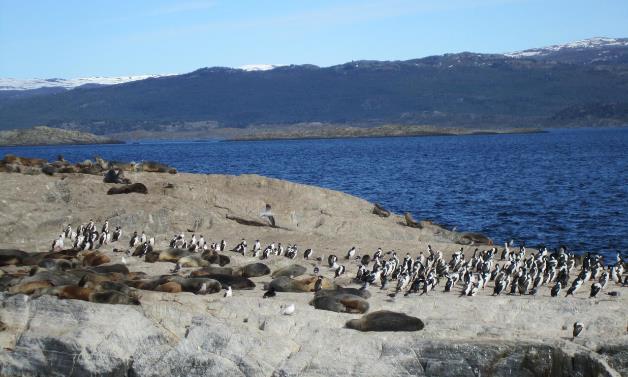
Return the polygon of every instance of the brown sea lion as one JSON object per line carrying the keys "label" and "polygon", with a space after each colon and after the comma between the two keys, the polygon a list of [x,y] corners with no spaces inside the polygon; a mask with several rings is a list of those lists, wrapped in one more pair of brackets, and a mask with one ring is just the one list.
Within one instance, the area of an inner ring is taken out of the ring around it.
{"label": "brown sea lion", "polygon": [[91,253],[84,254],[82,257],[82,262],[83,266],[99,266],[99,265],[111,262],[111,259],[106,255],[100,252],[89,252]]}
{"label": "brown sea lion", "polygon": [[242,290],[253,289],[256,287],[255,283],[247,278],[238,276],[218,274],[211,274],[206,277],[218,281],[224,289],[230,286],[234,290]]}
{"label": "brown sea lion", "polygon": [[49,288],[52,293],[48,293],[56,296],[60,299],[76,299],[85,301],[89,301],[90,294],[93,292],[93,289],[89,288],[80,287],[72,285],[67,285],[69,286],[64,286]]}
{"label": "brown sea lion", "polygon": [[172,281],[160,285],[155,288],[155,290],[163,292],[174,293],[178,293],[183,291],[183,288],[178,282]]}
{"label": "brown sea lion", "polygon": [[367,299],[371,297],[371,293],[367,290],[363,290],[356,288],[348,288],[338,287],[333,290],[323,289],[315,293],[315,297],[321,296],[340,293],[349,294],[362,297],[362,298]]}
{"label": "brown sea lion", "polygon": [[383,310],[370,313],[358,319],[351,320],[346,323],[346,327],[349,328],[361,331],[418,331],[424,329],[424,323],[418,318],[401,313]]}
{"label": "brown sea lion", "polygon": [[[300,279],[292,279],[285,276],[281,276],[271,281],[268,288],[272,288],[278,292],[312,292],[314,289],[314,285],[318,277],[309,275],[304,278]],[[323,278],[322,285],[322,289],[334,289],[335,285],[332,281],[327,278]]]}
{"label": "brown sea lion", "polygon": [[209,294],[219,292],[223,289],[221,283],[213,279],[207,278],[186,278],[178,276],[173,276],[172,280],[180,285],[183,291],[192,293],[197,294]]}
{"label": "brown sea lion", "polygon": [[296,277],[305,274],[307,270],[306,267],[296,264],[292,264],[287,266],[286,266],[274,271],[271,276],[273,278],[277,278],[282,276],[289,277]]}
{"label": "brown sea lion", "polygon": [[53,286],[49,281],[45,280],[35,281],[27,282],[10,287],[8,290],[9,293],[15,293],[13,294],[21,293],[29,295],[33,294],[34,292],[43,288],[48,288]]}
{"label": "brown sea lion", "polygon": [[126,275],[130,273],[126,265],[122,264],[118,264],[106,265],[102,265],[88,268],[89,271],[91,271],[102,274],[117,273]]}
{"label": "brown sea lion", "polygon": [[89,301],[94,303],[109,304],[132,305],[141,305],[137,297],[127,295],[118,291],[114,290],[106,290],[104,291],[100,291],[92,292],[89,296]]}
{"label": "brown sea lion", "polygon": [[214,251],[205,251],[201,256],[211,264],[217,264],[221,266],[224,266],[230,263],[230,259],[228,256],[220,254]]}
{"label": "brown sea lion", "polygon": [[178,261],[181,267],[204,267],[209,265],[209,262],[201,257],[200,255],[196,254],[194,255],[190,255],[180,258]]}
{"label": "brown sea lion", "polygon": [[317,296],[309,303],[317,309],[349,313],[364,313],[368,311],[369,307],[369,303],[362,297],[345,293],[341,293],[337,291],[327,291],[329,293]]}
{"label": "brown sea lion", "polygon": [[202,268],[198,270],[192,271],[189,276],[195,277],[199,277],[208,276],[212,274],[234,275],[233,274],[233,269],[228,267],[208,266]]}
{"label": "brown sea lion", "polygon": [[187,256],[193,255],[193,253],[185,249],[169,248],[158,252],[159,256],[158,260],[161,261],[176,262],[180,259]]}
{"label": "brown sea lion", "polygon": [[234,272],[234,276],[235,275],[246,277],[258,277],[270,274],[270,268],[266,264],[257,262],[259,263],[252,263],[244,266]]}
{"label": "brown sea lion", "polygon": [[22,261],[27,258],[28,258],[29,254],[27,252],[15,249],[0,249],[0,266],[6,266],[13,265],[18,266],[22,265]]}
{"label": "brown sea lion", "polygon": [[71,262],[64,259],[56,259],[44,258],[36,265],[49,270],[56,271],[65,271],[73,268],[76,266]]}

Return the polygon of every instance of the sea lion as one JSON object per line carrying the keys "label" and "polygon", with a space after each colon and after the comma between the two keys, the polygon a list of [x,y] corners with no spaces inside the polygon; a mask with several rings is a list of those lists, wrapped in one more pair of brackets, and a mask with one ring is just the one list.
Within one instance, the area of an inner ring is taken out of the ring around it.
{"label": "sea lion", "polygon": [[236,270],[234,274],[239,276],[248,277],[258,277],[270,274],[270,268],[266,264],[257,262],[259,263],[252,263],[244,266],[238,270]]}
{"label": "sea lion", "polygon": [[349,320],[346,324],[347,328],[363,331],[418,331],[424,329],[424,323],[418,318],[407,315],[403,313],[381,310],[366,315],[358,319]]}
{"label": "sea lion", "polygon": [[96,273],[102,274],[117,273],[126,275],[130,273],[126,265],[122,264],[113,264],[111,265],[106,265],[91,267],[87,270],[92,271]]}
{"label": "sea lion", "polygon": [[141,171],[146,172],[169,173],[173,174],[176,173],[176,170],[162,163],[157,162],[153,161],[143,161],[139,167]]}
{"label": "sea lion", "polygon": [[22,265],[22,261],[30,255],[27,252],[15,249],[0,249],[0,266],[4,266],[15,265],[15,266]]}
{"label": "sea lion", "polygon": [[190,276],[195,277],[201,277],[208,276],[212,274],[216,274],[233,275],[233,269],[228,267],[207,266],[195,271],[190,272]]}
{"label": "sea lion", "polygon": [[92,252],[83,255],[82,262],[83,266],[88,266],[92,267],[111,262],[111,259],[106,255],[100,252]]}
{"label": "sea lion", "polygon": [[[278,292],[311,292],[314,290],[314,286],[318,277],[310,275],[302,279],[292,279],[285,276],[281,276],[273,280],[269,284],[269,289],[271,288]],[[334,283],[330,280],[326,278],[323,278],[321,288],[324,289],[334,289],[335,287]]]}
{"label": "sea lion", "polygon": [[273,272],[271,276],[273,278],[277,278],[282,276],[291,277],[296,277],[305,274],[307,270],[306,267],[297,264],[293,264],[281,268]]}
{"label": "sea lion", "polygon": [[368,311],[369,307],[369,303],[362,297],[346,293],[342,293],[337,291],[326,291],[325,294],[318,295],[309,303],[317,309],[349,313],[364,313]]}
{"label": "sea lion", "polygon": [[[161,251],[156,251],[153,253],[158,253],[158,261],[172,262],[175,263],[180,259],[184,257],[194,255],[194,254],[189,251],[185,249],[169,248]],[[147,259],[148,262],[148,258]]]}
{"label": "sea lion", "polygon": [[103,178],[104,183],[130,184],[131,183],[130,179],[125,178],[123,170],[109,169]]}
{"label": "sea lion", "polygon": [[210,264],[217,264],[221,266],[224,266],[230,263],[230,259],[228,256],[220,254],[216,252],[207,250],[209,251],[205,251],[202,255],[203,259],[207,260]]}
{"label": "sea lion", "polygon": [[155,288],[155,290],[163,292],[174,293],[179,293],[183,291],[182,287],[178,282],[172,281],[160,285]]}
{"label": "sea lion", "polygon": [[140,183],[135,183],[117,187],[112,187],[107,191],[107,195],[127,194],[131,193],[148,194],[148,189],[144,184]]}
{"label": "sea lion", "polygon": [[216,280],[208,278],[186,278],[178,276],[174,276],[172,280],[180,285],[183,291],[198,294],[208,294],[220,292],[222,289],[221,283]]}
{"label": "sea lion", "polygon": [[44,258],[36,265],[43,268],[48,270],[57,271],[65,271],[74,268],[74,264],[68,260],[62,259],[56,259]]}
{"label": "sea lion", "polygon": [[181,267],[205,267],[209,265],[209,262],[201,257],[200,255],[189,255],[179,259],[178,262]]}
{"label": "sea lion", "polygon": [[39,290],[43,288],[48,288],[53,286],[49,281],[45,280],[39,280],[35,281],[27,282],[13,286],[9,287],[8,292],[14,294],[21,293],[25,294],[30,295]]}
{"label": "sea lion", "polygon": [[63,259],[70,260],[76,258],[77,258],[79,251],[77,250],[69,249],[65,249],[59,251],[46,253],[43,257],[47,259]]}
{"label": "sea lion", "polygon": [[41,270],[30,276],[27,276],[21,279],[20,283],[32,282],[37,281],[48,281],[54,286],[74,285],[78,284],[80,278],[75,275],[70,271],[47,271]]}
{"label": "sea lion", "polygon": [[141,305],[137,297],[127,295],[118,291],[114,290],[106,290],[104,291],[99,291],[91,292],[88,297],[90,302],[104,304],[136,305]]}
{"label": "sea lion", "polygon": [[218,281],[224,289],[230,286],[235,290],[245,290],[252,289],[256,287],[255,283],[247,278],[238,276],[218,274],[211,274],[206,277]]}
{"label": "sea lion", "polygon": [[371,297],[371,293],[367,290],[364,290],[356,288],[348,288],[338,287],[333,290],[325,289],[319,290],[321,291],[316,292],[315,296],[321,296],[325,295],[342,293],[345,294],[349,294],[361,297],[367,299]]}
{"label": "sea lion", "polygon": [[48,288],[41,289],[36,292],[34,296],[47,295],[53,295],[61,299],[76,299],[85,301],[89,301],[89,296],[94,290],[90,288],[79,287],[74,285],[67,285],[65,286],[60,286]]}

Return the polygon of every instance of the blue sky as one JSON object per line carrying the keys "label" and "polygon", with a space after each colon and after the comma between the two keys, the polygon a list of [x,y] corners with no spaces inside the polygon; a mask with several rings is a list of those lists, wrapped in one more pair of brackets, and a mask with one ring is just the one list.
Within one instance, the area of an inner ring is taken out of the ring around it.
{"label": "blue sky", "polygon": [[247,64],[297,64],[308,63],[326,66],[361,59],[396,60],[460,51],[489,52],[504,52],[567,42],[595,36],[628,37],[628,0],[373,0],[339,1],[317,0],[184,0],[180,1],[18,0],[0,0],[0,77],[31,78],[106,76],[187,72],[206,66],[239,66]]}

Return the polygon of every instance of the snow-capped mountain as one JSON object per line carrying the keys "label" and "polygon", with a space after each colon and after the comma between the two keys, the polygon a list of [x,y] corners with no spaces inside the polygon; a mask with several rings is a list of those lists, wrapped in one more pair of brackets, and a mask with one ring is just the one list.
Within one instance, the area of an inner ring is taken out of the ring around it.
{"label": "snow-capped mountain", "polygon": [[249,65],[244,65],[237,68],[247,71],[262,71],[271,70],[278,67],[281,67],[281,65],[265,64],[247,64]]}
{"label": "snow-capped mountain", "polygon": [[32,90],[42,88],[63,88],[69,90],[80,86],[92,84],[95,85],[113,85],[150,78],[168,76],[170,75],[139,75],[135,76],[105,77],[89,77],[69,79],[56,78],[46,79],[41,79],[37,78],[33,79],[0,78],[0,90]]}
{"label": "snow-capped mountain", "polygon": [[[103,77],[99,76],[67,79],[59,78],[43,79],[39,78],[31,79],[0,78],[0,91],[22,91],[39,89],[44,88],[60,88],[68,90],[85,85],[113,85],[152,78],[171,76],[173,74],[164,74],[160,75],[137,75],[133,76]],[[246,71],[264,71],[274,69],[282,65],[262,64],[248,64],[237,68]]]}
{"label": "snow-capped mountain", "polygon": [[605,50],[610,51],[615,48],[622,47],[628,47],[628,38],[618,38],[597,37],[593,38],[576,41],[564,44],[554,45],[546,47],[530,49],[503,54],[506,56],[516,58],[542,57],[561,52],[584,52],[592,50]]}

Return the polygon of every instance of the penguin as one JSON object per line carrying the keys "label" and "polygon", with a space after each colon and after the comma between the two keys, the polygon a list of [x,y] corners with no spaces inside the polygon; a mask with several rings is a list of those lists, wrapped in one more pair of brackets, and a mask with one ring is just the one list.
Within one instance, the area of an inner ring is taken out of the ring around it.
{"label": "penguin", "polygon": [[117,226],[113,233],[112,242],[115,242],[119,240],[122,234],[122,231],[120,227],[118,226]]}
{"label": "penguin", "polygon": [[314,266],[314,267],[313,271],[315,275],[318,275],[320,270],[319,266]]}
{"label": "penguin", "polygon": [[139,238],[136,231],[134,233],[129,243],[130,248],[131,247],[134,247],[138,245],[139,243]]}
{"label": "penguin", "polygon": [[494,287],[494,290],[493,295],[499,296],[505,289],[506,287],[506,280],[504,279],[499,279],[501,280],[497,281]]}
{"label": "penguin", "polygon": [[321,276],[319,275],[316,282],[315,283],[314,288],[314,292],[317,292],[321,290],[322,288],[323,276]]}
{"label": "penguin", "polygon": [[253,247],[253,252],[256,252],[261,250],[261,244],[259,240],[256,240]]}
{"label": "penguin", "polygon": [[68,224],[64,231],[65,238],[67,238],[71,239],[72,231],[72,229],[71,224]]}
{"label": "penguin", "polygon": [[101,233],[108,232],[109,230],[109,224],[108,220],[105,220],[105,221],[101,230]]}
{"label": "penguin", "polygon": [[336,278],[343,274],[344,274],[345,270],[345,266],[341,265],[336,269],[335,274],[335,276]]}
{"label": "penguin", "polygon": [[232,295],[233,295],[231,286],[228,286],[228,287],[225,293],[224,292],[224,296],[225,298],[232,297]]}
{"label": "penguin", "polygon": [[263,297],[264,299],[269,298],[275,297],[276,296],[276,292],[274,287],[270,287],[264,294]]}
{"label": "penguin", "polygon": [[58,238],[52,242],[51,250],[56,251],[62,250],[64,247],[64,234],[60,234]]}
{"label": "penguin", "polygon": [[223,239],[222,241],[221,239],[220,246],[220,250],[221,252],[225,250],[227,245],[226,241]]}
{"label": "penguin", "polygon": [[306,249],[304,253],[304,258],[307,260],[312,256],[313,252],[314,251],[310,248],[308,249]]}
{"label": "penguin", "polygon": [[602,287],[600,283],[593,283],[591,287],[590,297],[593,298],[595,298],[597,294],[601,291]]}
{"label": "penguin", "polygon": [[347,259],[352,259],[356,252],[356,249],[354,245],[347,253],[346,258]]}
{"label": "penguin", "polygon": [[334,266],[336,264],[337,258],[334,254],[328,256],[328,264],[330,268]]}
{"label": "penguin", "polygon": [[140,238],[140,243],[145,243],[147,241],[147,237],[143,231]]}
{"label": "penguin", "polygon": [[551,290],[551,295],[552,297],[556,297],[560,294],[561,288],[561,283],[560,281],[555,284],[555,285]]}
{"label": "penguin", "polygon": [[584,328],[584,325],[580,322],[575,322],[573,326],[573,331],[572,336],[573,334],[572,342],[577,337],[580,335]]}
{"label": "penguin", "polygon": [[582,286],[583,282],[584,281],[579,278],[575,279],[577,280],[574,280],[571,286],[568,290],[566,296],[572,295]]}

